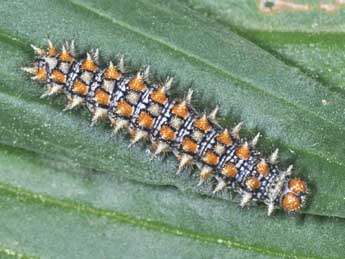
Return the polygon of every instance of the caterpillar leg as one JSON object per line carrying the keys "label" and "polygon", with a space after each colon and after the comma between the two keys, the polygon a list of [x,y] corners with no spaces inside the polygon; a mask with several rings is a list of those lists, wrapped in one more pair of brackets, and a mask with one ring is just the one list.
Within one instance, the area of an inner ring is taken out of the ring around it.
{"label": "caterpillar leg", "polygon": [[84,99],[78,96],[73,96],[75,97],[68,98],[67,104],[63,110],[64,112],[66,111],[71,110],[76,107],[82,105],[84,103]]}
{"label": "caterpillar leg", "polygon": [[218,180],[218,184],[217,185],[213,191],[212,194],[214,194],[218,192],[223,190],[226,186],[226,183],[223,179],[219,178],[220,179],[216,179]]}
{"label": "caterpillar leg", "polygon": [[247,192],[245,192],[242,197],[240,204],[240,205],[242,208],[246,206],[250,201],[252,198],[252,194]]}
{"label": "caterpillar leg", "polygon": [[182,155],[179,166],[178,167],[178,171],[177,169],[176,175],[179,175],[186,165],[190,164],[193,160],[193,158],[189,155],[183,154],[185,155]]}
{"label": "caterpillar leg", "polygon": [[198,182],[197,187],[199,187],[207,180],[208,180],[211,175],[212,172],[212,168],[208,166],[204,166],[201,171],[199,177],[200,177],[199,184]]}

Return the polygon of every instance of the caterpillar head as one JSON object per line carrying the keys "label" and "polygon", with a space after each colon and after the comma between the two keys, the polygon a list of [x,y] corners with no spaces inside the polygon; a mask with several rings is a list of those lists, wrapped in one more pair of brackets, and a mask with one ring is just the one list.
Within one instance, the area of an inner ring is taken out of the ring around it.
{"label": "caterpillar head", "polygon": [[306,200],[306,196],[308,192],[308,189],[306,183],[302,179],[296,178],[292,178],[287,181],[284,186],[283,193],[281,196],[280,204],[283,209],[288,213],[292,213],[297,212],[305,205]]}
{"label": "caterpillar head", "polygon": [[265,202],[268,206],[268,215],[271,215],[274,209],[279,207],[283,209],[287,213],[294,213],[300,211],[304,207],[306,202],[306,198],[308,194],[308,188],[306,182],[301,179],[297,178],[291,178],[293,166],[291,164],[287,169],[283,171],[279,171],[279,173],[269,189],[268,195],[269,199]]}

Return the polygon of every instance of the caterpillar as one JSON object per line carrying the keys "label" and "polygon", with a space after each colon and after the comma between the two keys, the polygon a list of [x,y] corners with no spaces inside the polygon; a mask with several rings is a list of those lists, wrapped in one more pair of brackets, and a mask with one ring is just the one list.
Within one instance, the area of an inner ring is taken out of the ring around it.
{"label": "caterpillar", "polygon": [[196,165],[200,170],[200,185],[209,179],[215,179],[217,183],[213,193],[229,188],[241,195],[240,207],[244,207],[252,201],[262,202],[268,206],[268,216],[278,207],[289,213],[299,212],[305,204],[308,190],[306,182],[299,178],[291,178],[292,170],[292,164],[285,170],[280,170],[277,165],[278,149],[275,150],[269,158],[265,159],[255,149],[260,133],[250,141],[241,138],[239,134],[242,122],[230,130],[222,128],[216,121],[217,107],[209,114],[199,114],[193,107],[191,103],[192,93],[191,89],[185,97],[178,100],[172,100],[169,94],[169,90],[172,84],[172,78],[168,78],[164,83],[150,84],[148,80],[149,74],[148,68],[132,73],[126,73],[123,56],[115,67],[111,61],[106,68],[101,68],[99,64],[99,49],[89,51],[82,59],[77,58],[75,51],[74,41],[64,43],[60,52],[49,39],[47,49],[41,48],[31,45],[35,53],[35,59],[32,67],[22,67],[23,71],[33,74],[32,79],[44,83],[47,87],[46,92],[42,94],[41,98],[63,93],[68,98],[64,111],[83,105],[92,113],[91,126],[103,119],[108,118],[115,134],[121,129],[127,129],[131,137],[130,146],[144,139],[149,139],[152,144],[152,157],[157,156],[165,152],[171,151],[179,161],[177,171],[179,175],[187,165]]}

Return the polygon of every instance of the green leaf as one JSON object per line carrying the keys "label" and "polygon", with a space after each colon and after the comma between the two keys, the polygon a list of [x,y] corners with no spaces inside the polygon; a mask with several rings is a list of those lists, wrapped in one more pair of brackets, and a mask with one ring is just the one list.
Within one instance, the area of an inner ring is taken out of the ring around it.
{"label": "green leaf", "polygon": [[[345,138],[344,96],[330,87],[331,83],[319,81],[308,73],[309,67],[320,66],[321,62],[303,61],[309,64],[305,70],[298,69],[268,49],[264,51],[261,37],[255,44],[245,39],[247,33],[231,20],[218,16],[220,22],[192,10],[183,3],[154,0],[132,1],[72,1],[1,1],[0,6],[0,126],[0,204],[3,229],[0,233],[0,253],[42,258],[81,258],[154,257],[184,257],[276,258],[287,257],[310,258],[342,258],[344,254],[342,243],[344,236],[345,199],[343,188],[345,181],[343,156],[345,145],[341,140]],[[127,136],[110,137],[110,130],[106,123],[93,128],[88,127],[89,116],[85,110],[62,113],[63,97],[47,100],[38,99],[42,89],[19,70],[21,66],[29,64],[33,57],[29,44],[42,45],[47,36],[59,44],[65,39],[75,39],[81,53],[96,47],[100,48],[104,62],[112,59],[119,53],[125,54],[132,70],[149,63],[153,70],[157,81],[168,75],[174,75],[179,83],[175,88],[176,95],[182,96],[190,86],[197,92],[195,104],[199,110],[211,110],[213,105],[219,104],[222,110],[222,125],[232,127],[235,121],[244,120],[248,129],[247,136],[253,136],[258,129],[265,134],[264,141],[259,148],[267,156],[276,146],[282,150],[281,163],[283,168],[294,162],[297,174],[307,179],[312,191],[310,205],[301,216],[289,217],[278,211],[274,217],[268,218],[262,206],[241,210],[228,192],[215,197],[210,195],[211,186],[207,185],[202,189],[194,188],[198,180],[186,173],[181,178],[174,175],[176,164],[171,155],[162,161],[149,161],[145,143],[129,150]],[[212,9],[200,0],[200,5],[216,14],[218,6]],[[309,38],[307,33],[299,35],[308,43]],[[279,42],[280,33],[271,42]]]}
{"label": "green leaf", "polygon": [[[345,29],[343,24],[343,20],[345,16],[344,4],[338,5],[338,9],[334,12],[328,12],[324,11],[319,7],[326,1],[307,1],[299,4],[308,4],[311,8],[309,11],[301,12],[290,10],[282,10],[278,12],[270,14],[264,14],[256,4],[262,0],[254,1],[246,0],[239,4],[234,0],[206,1],[208,0],[189,0],[190,6],[195,9],[219,20],[229,25],[241,35],[270,52],[284,62],[299,69],[310,76],[321,82],[323,86],[340,93],[344,96],[344,85],[343,81],[344,75],[343,68],[345,64],[344,54],[345,48],[343,43],[345,39],[343,33]],[[335,5],[336,1],[329,1],[329,4]]]}

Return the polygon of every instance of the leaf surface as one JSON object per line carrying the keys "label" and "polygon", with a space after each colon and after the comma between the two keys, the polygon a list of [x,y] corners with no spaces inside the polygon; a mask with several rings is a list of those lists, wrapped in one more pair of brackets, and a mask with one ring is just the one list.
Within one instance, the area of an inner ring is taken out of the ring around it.
{"label": "leaf surface", "polygon": [[[345,180],[343,156],[345,152],[345,143],[338,141],[345,138],[344,96],[308,73],[289,64],[260,44],[249,41],[240,33],[227,24],[207,18],[180,2],[168,3],[156,0],[136,1],[72,1],[42,1],[4,1],[0,3],[0,83],[0,141],[2,145],[0,159],[1,205],[4,209],[0,220],[9,224],[0,235],[0,244],[13,251],[41,258],[53,257],[76,258],[108,258],[111,254],[131,257],[140,251],[147,258],[158,257],[163,254],[167,257],[225,257],[248,258],[257,257],[342,258],[344,253],[341,243],[344,237],[345,200],[343,186]],[[75,39],[81,53],[96,47],[101,49],[103,61],[116,58],[117,53],[125,54],[133,71],[148,63],[153,68],[155,81],[162,80],[167,75],[174,75],[178,83],[174,88],[175,95],[182,97],[190,87],[196,91],[194,105],[201,111],[209,111],[217,104],[221,105],[222,126],[232,127],[236,121],[244,120],[248,130],[244,135],[253,137],[258,129],[264,134],[264,142],[258,147],[267,156],[276,146],[282,150],[281,163],[283,168],[294,162],[297,175],[303,176],[310,184],[312,192],[310,204],[300,217],[288,217],[279,212],[270,219],[262,207],[240,210],[229,193],[210,197],[211,184],[199,189],[194,187],[198,180],[187,172],[181,177],[175,177],[176,163],[172,156],[151,162],[145,144],[127,150],[128,140],[126,135],[110,138],[109,125],[103,124],[93,128],[89,128],[89,116],[85,110],[66,113],[61,112],[64,101],[62,97],[49,100],[38,99],[42,89],[19,70],[21,66],[29,64],[33,57],[29,44],[42,45],[47,36],[60,44],[64,39]],[[62,239],[63,230],[71,236],[71,240]]]}

